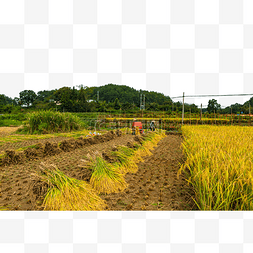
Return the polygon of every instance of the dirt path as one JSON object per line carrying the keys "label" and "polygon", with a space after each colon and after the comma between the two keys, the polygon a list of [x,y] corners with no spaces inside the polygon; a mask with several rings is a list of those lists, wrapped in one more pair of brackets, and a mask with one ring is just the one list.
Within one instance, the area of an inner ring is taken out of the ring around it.
{"label": "dirt path", "polygon": [[109,210],[191,210],[197,208],[192,200],[193,192],[190,186],[188,186],[182,174],[178,180],[177,175],[178,170],[180,167],[179,163],[184,162],[184,156],[180,148],[182,139],[181,136],[173,135],[169,135],[159,142],[157,147],[152,151],[153,155],[146,157],[143,162],[138,165],[139,169],[136,174],[126,174],[126,181],[129,185],[127,189],[122,193],[112,194],[102,196],[107,202]]}

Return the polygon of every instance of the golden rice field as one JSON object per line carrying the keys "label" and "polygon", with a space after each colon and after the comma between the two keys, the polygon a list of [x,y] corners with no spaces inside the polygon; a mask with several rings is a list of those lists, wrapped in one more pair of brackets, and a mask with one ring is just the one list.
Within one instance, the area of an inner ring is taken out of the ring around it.
{"label": "golden rice field", "polygon": [[182,146],[183,150],[187,157],[186,161],[181,167],[181,171],[186,171],[189,175],[189,182],[194,187],[195,195],[195,201],[200,210],[253,210],[253,128],[245,126],[212,126],[202,125],[200,126],[183,126],[182,131],[184,138]]}

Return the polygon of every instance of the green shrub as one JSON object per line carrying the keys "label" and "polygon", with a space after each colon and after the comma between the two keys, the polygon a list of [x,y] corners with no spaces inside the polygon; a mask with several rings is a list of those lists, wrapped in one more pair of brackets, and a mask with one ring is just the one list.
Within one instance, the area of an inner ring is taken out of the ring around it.
{"label": "green shrub", "polygon": [[2,114],[4,115],[0,115],[0,127],[5,126],[5,127],[12,126],[18,126],[22,125],[22,124],[25,119],[25,115],[23,114]]}

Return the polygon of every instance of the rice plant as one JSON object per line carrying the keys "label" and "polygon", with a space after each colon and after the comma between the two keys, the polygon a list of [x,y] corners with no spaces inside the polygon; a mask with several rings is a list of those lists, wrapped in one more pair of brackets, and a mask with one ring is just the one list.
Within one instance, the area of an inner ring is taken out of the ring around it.
{"label": "rice plant", "polygon": [[92,170],[92,175],[90,181],[90,183],[95,190],[100,194],[101,193],[109,194],[110,193],[115,193],[123,191],[127,186],[127,184],[124,179],[123,175],[120,171],[119,167],[117,163],[111,164],[107,162],[103,159],[101,155],[96,152],[93,156],[88,155],[88,159],[89,161],[87,167]]}
{"label": "rice plant", "polygon": [[45,210],[57,210],[64,211],[62,210],[74,211],[81,210],[85,211],[94,210],[104,210],[106,205],[104,201],[100,198],[88,183],[72,178],[68,177],[55,166],[51,165],[42,164],[41,170],[41,174],[37,175],[39,179],[47,184],[48,190],[44,200],[43,205]]}
{"label": "rice plant", "polygon": [[[78,166],[82,167],[87,168],[92,170],[92,174],[90,182],[94,189],[99,193],[103,193],[107,194],[112,193],[116,193],[124,190],[128,186],[124,179],[124,175],[129,172],[132,173],[136,173],[138,169],[137,163],[142,160],[141,154],[143,155],[143,150],[142,153],[138,152],[138,150],[141,150],[141,145],[138,145],[136,150],[125,146],[120,146],[110,153],[118,160],[118,162],[110,163],[106,161],[102,158],[102,155],[97,152],[93,153],[92,155],[88,154],[86,160],[81,160],[82,164]],[[164,136],[161,134],[153,134],[152,137],[153,145],[159,141]],[[146,149],[151,139],[150,138],[145,142],[145,147]]]}
{"label": "rice plant", "polygon": [[151,133],[146,136],[145,136],[143,142],[142,140],[142,144],[138,144],[136,145],[136,149],[128,148],[130,147],[121,146],[117,148],[117,151],[112,151],[111,154],[117,158],[117,159],[120,163],[120,167],[123,174],[130,172],[131,173],[136,173],[138,169],[137,163],[142,162],[143,162],[142,156],[146,156],[151,155],[153,154],[149,151],[163,138],[164,138],[165,134],[164,133],[160,134],[155,133]]}
{"label": "rice plant", "polygon": [[152,132],[148,134],[148,135],[144,137],[144,142],[143,142],[141,147],[140,148],[141,155],[145,156],[147,155],[151,155],[153,154],[149,151],[152,150],[157,146],[158,142],[166,136],[164,131],[160,132],[162,133]]}
{"label": "rice plant", "polygon": [[[119,146],[117,149],[117,151],[112,151],[111,154],[119,161],[120,171],[124,174],[128,173],[128,172],[132,173],[136,173],[138,169],[138,167],[136,163],[134,158],[135,154],[136,151],[132,149],[125,146]],[[139,157],[138,155],[138,159],[141,159],[140,155]]]}
{"label": "rice plant", "polygon": [[153,149],[155,145],[152,141],[152,139],[144,139],[144,142],[143,140],[142,145],[139,145],[138,149],[136,151],[136,155],[139,154],[139,156],[148,156],[152,155],[151,151],[149,150],[153,150]]}
{"label": "rice plant", "polygon": [[251,127],[231,126],[183,126],[182,129],[184,137],[184,141],[182,146],[183,150],[187,157],[186,163],[181,166],[181,171],[189,172],[189,181],[193,186],[195,190],[195,200],[200,210],[253,210],[253,130]]}

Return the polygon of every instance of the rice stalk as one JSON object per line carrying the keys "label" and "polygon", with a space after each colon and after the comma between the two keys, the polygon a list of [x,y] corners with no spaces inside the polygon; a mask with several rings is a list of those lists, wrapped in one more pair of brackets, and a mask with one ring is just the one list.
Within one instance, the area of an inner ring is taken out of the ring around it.
{"label": "rice stalk", "polygon": [[123,175],[120,171],[119,165],[117,163],[111,164],[105,161],[101,156],[102,155],[98,155],[96,156],[90,156],[90,161],[88,165],[89,168],[93,171],[92,174],[90,181],[91,186],[95,189],[98,194],[103,193],[107,194],[112,193],[117,193],[122,191],[126,188],[128,184],[125,181]]}
{"label": "rice stalk", "polygon": [[134,150],[125,146],[119,146],[117,151],[113,151],[111,152],[112,156],[116,157],[120,164],[120,169],[123,174],[125,174],[129,172],[131,173],[135,173],[138,171],[138,167],[136,163],[134,158],[135,152]]}
{"label": "rice stalk", "polygon": [[182,129],[184,137],[182,148],[187,157],[186,161],[181,167],[180,172],[189,170],[189,180],[193,186],[195,191],[195,200],[198,204],[201,210],[253,210],[253,193],[252,189],[253,185],[253,131],[251,127],[231,126],[183,126]]}
{"label": "rice stalk", "polygon": [[44,210],[58,210],[62,211],[66,210],[71,211],[75,211],[80,210],[84,211],[99,210],[104,210],[106,206],[105,202],[101,199],[88,183],[72,178],[68,177],[62,172],[54,165],[50,165],[42,164],[41,169],[41,174],[38,175],[38,177],[41,181],[46,183],[48,187],[47,193],[43,202]]}

